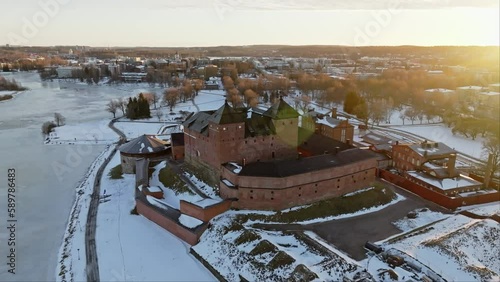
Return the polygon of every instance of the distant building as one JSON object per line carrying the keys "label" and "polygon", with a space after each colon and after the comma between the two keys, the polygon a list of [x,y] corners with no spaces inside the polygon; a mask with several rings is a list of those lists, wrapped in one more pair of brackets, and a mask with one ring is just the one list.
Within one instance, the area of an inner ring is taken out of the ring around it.
{"label": "distant building", "polygon": [[350,124],[347,120],[339,119],[337,116],[337,109],[333,108],[330,115],[331,116],[318,113],[314,111],[310,111],[302,116],[302,122],[301,126],[304,128],[320,134],[329,138],[340,141],[345,143],[352,144],[354,136],[354,126]]}
{"label": "distant building", "polygon": [[393,164],[395,168],[401,171],[408,171],[419,170],[427,172],[430,175],[439,178],[446,178],[458,176],[458,174],[455,168],[456,156],[457,152],[453,149],[442,143],[438,142],[433,142],[425,141],[419,144],[396,144],[392,146],[392,154]]}

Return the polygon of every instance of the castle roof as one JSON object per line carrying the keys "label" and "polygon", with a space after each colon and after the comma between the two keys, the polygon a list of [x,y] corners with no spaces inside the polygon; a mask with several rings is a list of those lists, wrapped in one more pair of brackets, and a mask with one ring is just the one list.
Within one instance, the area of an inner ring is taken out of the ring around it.
{"label": "castle roof", "polygon": [[239,174],[241,176],[270,177],[285,177],[307,173],[345,165],[369,159],[375,159],[375,155],[370,151],[353,148],[337,153],[339,154],[327,154],[291,160],[276,161],[268,162],[257,162],[249,164],[243,167]]}
{"label": "castle roof", "polygon": [[244,108],[234,108],[229,105],[226,99],[226,101],[222,107],[221,107],[210,116],[209,120],[217,124],[228,124],[245,122],[246,116],[246,111],[248,111]]}
{"label": "castle roof", "polygon": [[124,144],[119,147],[119,152],[127,154],[148,154],[161,152],[167,149],[166,145],[168,144],[164,141],[159,139],[152,135],[142,135]]}
{"label": "castle roof", "polygon": [[277,102],[266,111],[265,111],[263,115],[270,117],[270,118],[278,120],[282,119],[295,118],[299,117],[299,113],[292,107],[284,101],[282,97]]}

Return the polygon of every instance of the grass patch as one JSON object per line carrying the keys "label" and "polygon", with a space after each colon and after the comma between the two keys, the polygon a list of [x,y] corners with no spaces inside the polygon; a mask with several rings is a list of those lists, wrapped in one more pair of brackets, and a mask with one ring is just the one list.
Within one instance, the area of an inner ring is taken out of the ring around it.
{"label": "grass patch", "polygon": [[241,224],[237,221],[233,221],[230,226],[225,227],[224,231],[224,235],[230,232],[238,231],[243,229],[243,225]]}
{"label": "grass patch", "polygon": [[275,269],[285,266],[289,265],[295,262],[295,259],[290,256],[286,253],[280,250],[268,264],[267,266],[274,270]]}
{"label": "grass patch", "polygon": [[249,254],[253,256],[271,252],[277,252],[278,250],[276,246],[267,240],[263,240],[257,244],[252,250]]}
{"label": "grass patch", "polygon": [[173,171],[170,167],[166,167],[162,169],[161,169],[159,173],[159,179],[160,181],[164,186],[169,188],[173,190],[176,195],[186,193],[193,195],[195,195],[195,193],[189,189],[186,183],[180,178],[178,174]]}
{"label": "grass patch", "polygon": [[331,216],[352,213],[365,209],[389,203],[396,198],[395,193],[390,189],[379,186],[375,186],[373,189],[350,196],[346,197],[340,197],[322,201],[313,204],[307,207],[301,209],[283,212],[279,212],[269,217],[269,221],[290,223],[303,221]]}
{"label": "grass patch", "polygon": [[6,95],[0,95],[0,101],[8,100],[13,98],[13,96],[8,94]]}
{"label": "grass patch", "polygon": [[245,230],[240,236],[236,238],[234,242],[236,245],[240,245],[246,243],[261,239],[260,235],[254,232],[249,230]]}
{"label": "grass patch", "polygon": [[312,281],[319,278],[317,274],[313,272],[303,264],[299,264],[294,270],[291,275],[289,279],[289,281],[295,281],[299,282]]}
{"label": "grass patch", "polygon": [[111,169],[108,175],[111,179],[121,179],[123,178],[123,174],[121,165],[119,164]]}

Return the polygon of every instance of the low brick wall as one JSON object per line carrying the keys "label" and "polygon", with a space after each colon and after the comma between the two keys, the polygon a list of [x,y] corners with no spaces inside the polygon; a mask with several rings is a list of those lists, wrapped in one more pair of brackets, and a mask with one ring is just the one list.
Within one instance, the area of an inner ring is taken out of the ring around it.
{"label": "low brick wall", "polygon": [[205,222],[207,222],[214,217],[230,209],[232,200],[225,200],[217,204],[209,206],[204,208],[183,200],[180,200],[180,209],[181,213],[194,217]]}
{"label": "low brick wall", "polygon": [[163,228],[182,240],[191,245],[196,245],[198,242],[201,235],[206,229],[208,225],[206,224],[200,227],[197,227],[196,230],[191,230],[179,224],[179,223],[163,214],[155,207],[145,203],[140,199],[136,199],[137,212],[145,217]]}
{"label": "low brick wall", "polygon": [[477,195],[468,197],[461,197],[451,198],[444,195],[440,193],[430,190],[415,183],[399,175],[394,174],[388,171],[380,169],[379,172],[379,176],[384,179],[400,187],[418,195],[423,198],[427,200],[431,201],[444,207],[453,210],[461,206],[464,206],[480,204],[492,202],[500,200],[500,193],[498,192],[486,194]]}

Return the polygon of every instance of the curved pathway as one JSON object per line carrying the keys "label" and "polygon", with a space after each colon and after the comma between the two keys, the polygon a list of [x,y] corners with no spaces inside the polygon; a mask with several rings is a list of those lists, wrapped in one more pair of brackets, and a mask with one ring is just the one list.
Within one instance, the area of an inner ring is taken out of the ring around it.
{"label": "curved pathway", "polygon": [[114,123],[119,119],[115,118],[107,125],[120,136],[120,139],[111,153],[100,167],[95,177],[93,193],[92,192],[87,218],[85,234],[86,265],[87,281],[100,281],[98,261],[95,241],[96,227],[97,214],[100,197],[100,182],[104,169],[113,157],[120,145],[126,142],[126,137],[124,133],[114,127]]}

